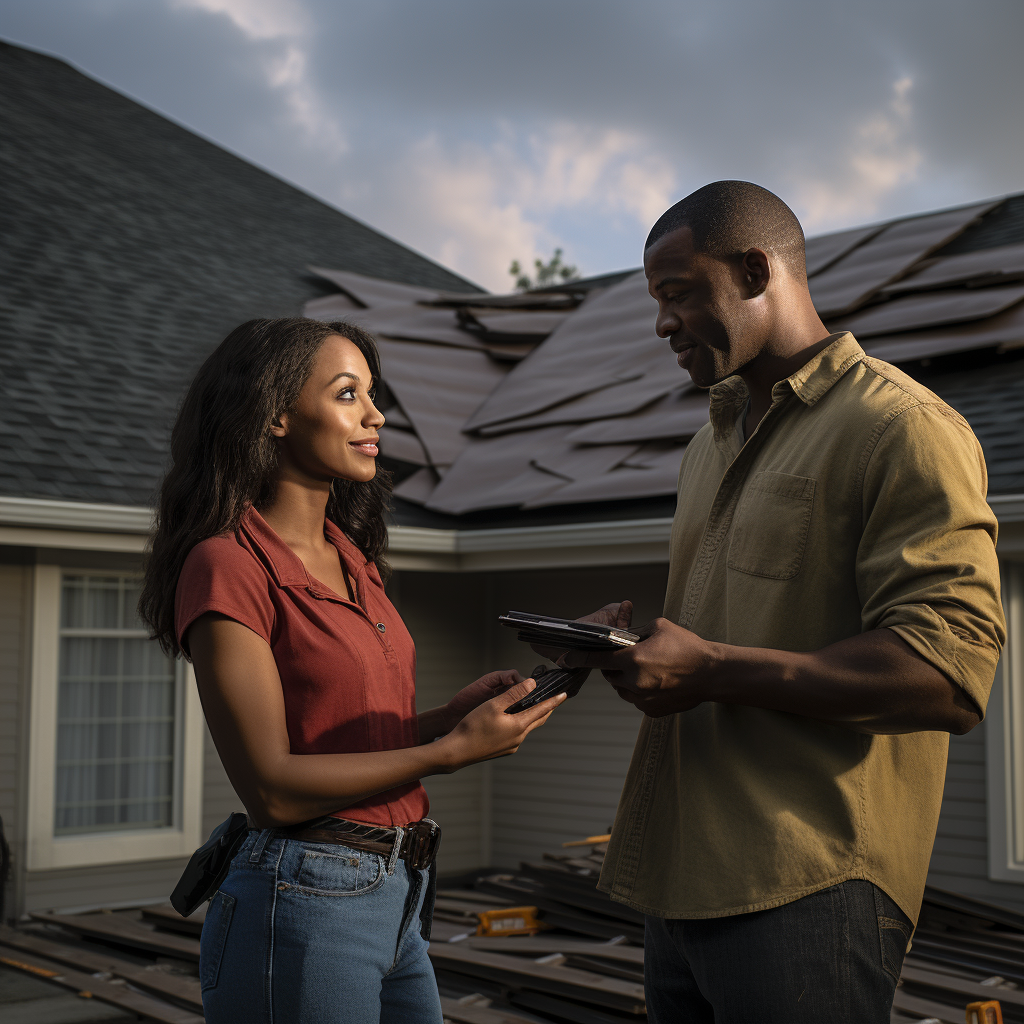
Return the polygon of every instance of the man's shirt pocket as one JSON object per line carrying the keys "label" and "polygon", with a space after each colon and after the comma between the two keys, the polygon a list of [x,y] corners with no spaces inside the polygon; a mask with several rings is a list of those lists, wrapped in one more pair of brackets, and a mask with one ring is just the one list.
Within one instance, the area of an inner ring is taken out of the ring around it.
{"label": "man's shirt pocket", "polygon": [[727,563],[729,568],[751,575],[781,580],[793,578],[800,569],[811,519],[815,486],[814,479],[771,471],[764,471],[752,476],[738,502],[732,524]]}

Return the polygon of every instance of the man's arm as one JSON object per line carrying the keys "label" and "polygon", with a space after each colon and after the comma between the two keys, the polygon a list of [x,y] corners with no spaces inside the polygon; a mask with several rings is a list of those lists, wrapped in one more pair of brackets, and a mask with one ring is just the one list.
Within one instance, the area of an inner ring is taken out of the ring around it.
{"label": "man's arm", "polygon": [[639,631],[646,639],[632,649],[607,655],[566,654],[563,664],[600,667],[624,697],[652,717],[683,711],[707,700],[766,708],[839,723],[871,734],[928,731],[967,732],[981,720],[1005,633],[994,542],[997,521],[985,500],[986,478],[982,451],[966,423],[953,411],[934,403],[909,408],[891,420],[869,454],[862,483],[863,525],[854,573],[862,604],[862,632],[815,652],[792,652],[712,643],[662,618]]}
{"label": "man's arm", "polygon": [[843,724],[858,731],[877,734],[928,731],[967,732],[981,720],[981,712],[962,690],[888,628],[872,630],[814,652],[790,652],[712,643],[662,618],[639,630],[644,640],[631,649],[608,653],[568,652],[561,660],[561,665],[600,668],[622,697],[652,718],[685,711],[705,701],[760,707]]}

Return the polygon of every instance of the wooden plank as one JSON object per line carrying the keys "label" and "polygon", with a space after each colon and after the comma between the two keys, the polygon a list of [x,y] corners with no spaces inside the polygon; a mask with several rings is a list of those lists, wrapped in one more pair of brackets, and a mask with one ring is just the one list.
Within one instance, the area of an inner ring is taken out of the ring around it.
{"label": "wooden plank", "polygon": [[600,957],[575,955],[571,954],[564,958],[566,965],[573,968],[590,971],[608,976],[632,981],[643,984],[644,980],[644,968],[631,965],[624,966],[611,963]]}
{"label": "wooden plank", "polygon": [[924,907],[932,905],[970,915],[1024,932],[1024,914],[968,897],[927,885],[924,896]]}
{"label": "wooden plank", "polygon": [[547,994],[523,991],[509,994],[509,1001],[516,1006],[545,1015],[545,1019],[551,1019],[574,1024],[622,1024],[626,1021],[635,1020],[635,1017],[628,1017],[572,1002]]}
{"label": "wooden plank", "polygon": [[638,1014],[645,1013],[644,985],[559,965],[545,965],[511,956],[468,948],[463,944],[446,944],[430,943],[429,954],[432,962],[448,970],[499,981],[518,989],[531,989]]}
{"label": "wooden plank", "polygon": [[121,945],[198,962],[199,958],[199,941],[190,937],[157,931],[133,918],[137,912],[70,915],[55,914],[47,912],[34,912],[29,915],[32,919],[49,924],[55,924],[73,932],[117,943]]}
{"label": "wooden plank", "polygon": [[644,959],[644,951],[642,947],[619,944],[612,945],[565,936],[542,934],[541,935],[503,938],[476,937],[464,940],[467,947],[488,951],[507,953],[518,953],[535,957],[554,953],[588,955],[642,966]]}
{"label": "wooden plank", "polygon": [[1007,952],[1003,955],[998,955],[989,951],[979,951],[973,944],[953,939],[939,940],[929,937],[914,935],[913,946],[915,953],[922,958],[940,961],[947,957],[951,963],[969,966],[992,975],[998,974],[1019,983],[1024,983],[1024,961],[1018,952]]}
{"label": "wooden plank", "polygon": [[187,1008],[202,1013],[202,1001],[200,985],[197,979],[181,975],[174,975],[159,967],[146,968],[123,961],[97,948],[87,949],[57,942],[39,935],[0,925],[0,945],[21,951],[91,973],[108,973],[128,981],[151,994],[177,1002]]}
{"label": "wooden plank", "polygon": [[0,955],[0,964],[45,978],[86,998],[95,998],[103,1002],[128,1011],[160,1024],[204,1024],[204,1018],[147,995],[133,991],[126,986],[99,979],[75,970],[63,968],[54,969],[53,962],[19,951],[13,956]]}
{"label": "wooden plank", "polygon": [[904,965],[901,977],[904,982],[945,990],[963,998],[964,1003],[994,998],[1011,1005],[1024,1008],[1024,991],[989,985],[983,985],[976,981],[970,981],[932,970]]}
{"label": "wooden plank", "polygon": [[201,933],[207,905],[205,904],[188,918],[184,918],[168,904],[141,908],[141,916],[143,921],[171,931],[198,937]]}
{"label": "wooden plank", "polygon": [[474,890],[462,889],[438,888],[436,898],[456,899],[483,905],[479,909],[489,909],[514,905],[511,900]]}
{"label": "wooden plank", "polygon": [[966,1003],[959,1008],[910,995],[897,988],[892,1006],[899,1011],[918,1018],[935,1018],[946,1024],[961,1024],[965,1016]]}
{"label": "wooden plank", "polygon": [[441,1000],[442,1012],[445,1019],[462,1024],[532,1024],[531,1019],[500,1008],[485,1007],[471,1004],[462,1004],[457,1000],[442,996]]}

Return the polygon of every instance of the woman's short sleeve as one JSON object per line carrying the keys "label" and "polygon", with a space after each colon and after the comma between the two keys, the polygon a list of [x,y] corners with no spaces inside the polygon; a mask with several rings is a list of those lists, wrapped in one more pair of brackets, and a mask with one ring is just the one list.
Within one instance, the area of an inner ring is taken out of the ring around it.
{"label": "woman's short sleeve", "polygon": [[187,656],[188,650],[183,638],[193,622],[207,612],[216,612],[241,623],[271,644],[276,615],[271,590],[275,585],[262,564],[231,534],[206,539],[195,546],[186,558],[177,585],[175,597],[175,629],[178,640]]}

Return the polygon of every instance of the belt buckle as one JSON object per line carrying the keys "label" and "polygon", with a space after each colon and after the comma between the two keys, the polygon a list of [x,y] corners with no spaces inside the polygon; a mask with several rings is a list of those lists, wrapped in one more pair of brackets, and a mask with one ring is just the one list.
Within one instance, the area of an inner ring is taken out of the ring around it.
{"label": "belt buckle", "polygon": [[439,826],[431,819],[423,819],[409,825],[407,829],[409,836],[409,844],[407,862],[411,867],[418,869],[428,868],[435,858],[439,844],[441,831]]}

